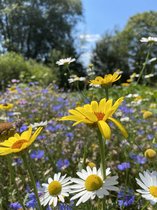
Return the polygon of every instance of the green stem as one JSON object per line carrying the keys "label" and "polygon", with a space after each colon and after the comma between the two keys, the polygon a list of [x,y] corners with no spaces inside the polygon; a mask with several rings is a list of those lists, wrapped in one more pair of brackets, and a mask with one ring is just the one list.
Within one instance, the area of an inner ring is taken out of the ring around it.
{"label": "green stem", "polygon": [[108,91],[109,93],[108,88],[109,87],[105,87],[105,90],[106,98],[108,101],[109,95]]}
{"label": "green stem", "polygon": [[145,69],[147,63],[150,55],[150,51],[152,46],[151,43],[148,51],[148,52],[146,56],[145,63],[144,61],[143,66],[140,73],[139,77],[137,81],[137,85],[138,84],[140,80],[143,75],[143,73]]}
{"label": "green stem", "polygon": [[146,202],[146,203],[141,210],[144,210],[149,204],[149,202]]}
{"label": "green stem", "polygon": [[84,149],[83,158],[82,168],[85,168],[86,163],[87,149],[85,145]]}
{"label": "green stem", "polygon": [[37,201],[38,205],[40,210],[43,210],[42,206],[41,206],[39,198],[37,189],[34,176],[33,175],[31,168],[28,162],[27,163],[27,159],[26,154],[23,154],[22,156],[25,166],[27,169],[32,183],[33,189],[34,187],[34,191]]}
{"label": "green stem", "polygon": [[[99,140],[99,144],[100,152],[101,162],[100,166],[103,178],[104,181],[106,177],[106,165],[105,150],[105,143],[104,139],[103,139],[100,131],[98,129],[97,131],[98,138]],[[106,208],[106,203],[105,199],[103,199],[102,204],[102,210],[105,210]]]}
{"label": "green stem", "polygon": [[11,164],[12,162],[10,157],[8,156],[7,155],[8,167],[10,175],[10,187],[12,184],[12,182],[17,192],[18,201],[19,201],[22,206],[23,210],[25,210],[25,205],[24,207],[23,202],[21,198],[21,192],[19,195],[19,190],[15,179],[16,175],[15,177],[14,169]]}

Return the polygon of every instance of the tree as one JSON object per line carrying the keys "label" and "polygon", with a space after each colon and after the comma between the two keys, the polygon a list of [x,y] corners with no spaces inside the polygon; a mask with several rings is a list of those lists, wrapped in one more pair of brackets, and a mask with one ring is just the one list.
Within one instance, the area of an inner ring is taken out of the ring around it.
{"label": "tree", "polygon": [[82,14],[82,6],[80,0],[2,0],[0,3],[0,37],[3,42],[2,48],[4,52],[4,50],[17,52],[23,54],[27,58],[31,58],[39,60],[47,60],[49,56],[50,50],[55,49],[63,52],[66,54],[76,53],[74,47],[74,41],[72,36],[72,32],[75,25]]}
{"label": "tree", "polygon": [[[148,52],[148,45],[144,43],[140,43],[140,39],[143,37],[156,36],[157,32],[157,12],[150,11],[144,13],[138,14],[130,18],[128,22],[123,31],[119,32],[115,32],[114,34],[110,35],[105,35],[96,45],[96,47],[93,52],[93,56],[92,61],[96,66],[102,70],[102,73],[109,73],[105,71],[112,72],[115,68],[119,68],[127,74],[131,74],[129,73],[134,72],[140,73],[142,66],[145,61],[146,56]],[[150,52],[150,58],[156,57],[157,53],[157,45],[153,45]],[[146,65],[146,73],[151,73],[155,71],[155,66],[151,65]]]}

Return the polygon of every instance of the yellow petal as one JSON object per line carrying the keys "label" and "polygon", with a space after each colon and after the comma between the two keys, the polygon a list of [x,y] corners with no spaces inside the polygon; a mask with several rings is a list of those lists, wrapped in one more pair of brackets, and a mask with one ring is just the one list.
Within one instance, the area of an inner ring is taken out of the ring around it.
{"label": "yellow petal", "polygon": [[125,138],[129,137],[128,136],[128,134],[126,130],[122,124],[118,121],[115,119],[111,117],[107,118],[112,121],[119,129]]}
{"label": "yellow petal", "polygon": [[14,143],[18,140],[14,137],[10,137],[7,141],[6,139],[5,141],[0,143],[0,146],[7,147],[11,147],[13,143]]}
{"label": "yellow petal", "polygon": [[6,155],[12,153],[12,150],[9,148],[0,147],[0,156],[3,155],[1,156]]}
{"label": "yellow petal", "polygon": [[37,138],[41,131],[42,131],[43,127],[41,127],[37,128],[37,129],[33,134],[28,144],[29,145],[33,142],[34,142],[36,138]]}
{"label": "yellow petal", "polygon": [[91,104],[93,113],[94,112],[98,112],[98,103],[96,101],[92,101]]}
{"label": "yellow petal", "polygon": [[107,123],[106,122],[101,120],[102,121],[98,121],[98,123],[97,121],[98,127],[101,133],[104,137],[106,139],[110,139],[111,137],[111,130]]}
{"label": "yellow petal", "polygon": [[106,98],[102,98],[104,99],[100,100],[99,105],[99,111],[98,112],[104,113],[104,109],[106,102]]}
{"label": "yellow petal", "polygon": [[32,132],[32,127],[30,126],[28,130],[24,131],[21,135],[21,139],[29,140],[31,136]]}
{"label": "yellow petal", "polygon": [[73,109],[68,111],[70,112],[69,113],[76,116],[81,117],[85,118],[84,117],[84,115],[78,111]]}
{"label": "yellow petal", "polygon": [[65,121],[63,120],[68,121],[70,121],[68,120],[73,121],[78,121],[82,120],[82,117],[74,115],[68,115],[70,116],[65,116],[58,120],[63,121],[61,120]]}
{"label": "yellow petal", "polygon": [[81,112],[84,116],[84,117],[93,122],[96,122],[98,120],[94,113],[89,112],[88,109],[85,109],[81,107],[77,107],[76,109]]}

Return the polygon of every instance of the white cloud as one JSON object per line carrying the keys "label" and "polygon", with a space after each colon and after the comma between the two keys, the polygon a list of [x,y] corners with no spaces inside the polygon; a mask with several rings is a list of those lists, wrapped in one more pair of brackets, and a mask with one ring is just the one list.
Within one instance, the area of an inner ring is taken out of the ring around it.
{"label": "white cloud", "polygon": [[82,41],[90,42],[94,42],[98,41],[101,37],[100,34],[82,34],[81,33],[80,38]]}
{"label": "white cloud", "polygon": [[82,61],[84,65],[84,66],[88,66],[89,65],[92,54],[92,52],[88,52],[90,51],[83,53],[80,58],[80,61]]}

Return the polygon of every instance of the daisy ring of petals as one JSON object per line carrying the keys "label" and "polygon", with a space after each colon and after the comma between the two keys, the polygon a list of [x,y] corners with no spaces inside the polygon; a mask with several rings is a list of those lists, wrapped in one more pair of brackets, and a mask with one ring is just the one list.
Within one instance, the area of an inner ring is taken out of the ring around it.
{"label": "daisy ring of petals", "polygon": [[64,202],[64,197],[68,197],[69,195],[70,190],[71,190],[70,186],[71,182],[71,177],[66,177],[66,175],[62,176],[61,177],[61,173],[57,173],[59,174],[54,174],[54,175],[53,179],[51,178],[48,179],[48,183],[44,183],[42,184],[43,188],[42,191],[40,198],[41,205],[43,205],[44,206],[53,204],[54,207],[56,207],[59,199],[63,204]]}
{"label": "daisy ring of petals", "polygon": [[137,184],[143,189],[137,189],[136,191],[142,194],[140,195],[147,200],[153,205],[157,203],[157,172],[155,171],[151,172],[147,170],[148,171],[144,171],[142,175],[142,173],[139,173],[140,180],[136,178]]}
{"label": "daisy ring of petals", "polygon": [[72,115],[62,117],[60,120],[69,120],[74,121],[76,122],[72,125],[74,126],[80,123],[84,123],[90,125],[94,124],[95,126],[96,124],[104,138],[106,139],[110,139],[111,137],[111,130],[109,125],[108,124],[109,120],[110,121],[116,125],[119,129],[124,137],[127,138],[128,136],[128,134],[126,130],[122,124],[119,121],[112,117],[112,116],[116,111],[120,105],[123,101],[123,97],[120,97],[113,105],[113,103],[112,99],[106,100],[105,98],[101,99],[99,103],[97,101],[93,101],[89,104],[85,104],[85,105],[81,107],[77,107],[74,109],[69,110],[69,113]]}
{"label": "daisy ring of petals", "polygon": [[[109,195],[109,191],[111,190],[114,191],[118,191],[119,189],[115,185],[119,183],[117,182],[118,176],[115,176],[109,177],[104,180],[100,169],[97,170],[96,167],[93,167],[92,169],[88,166],[87,165],[86,170],[84,169],[83,168],[81,172],[77,172],[77,176],[78,174],[79,178],[73,178],[72,180],[75,184],[71,186],[71,193],[77,193],[70,199],[73,200],[78,199],[78,200],[76,204],[77,207],[80,203],[84,203],[90,199],[92,199],[92,200],[97,196],[98,198],[102,198],[107,195]],[[108,176],[111,172],[110,173],[110,168],[107,168],[106,171],[106,176]]]}

